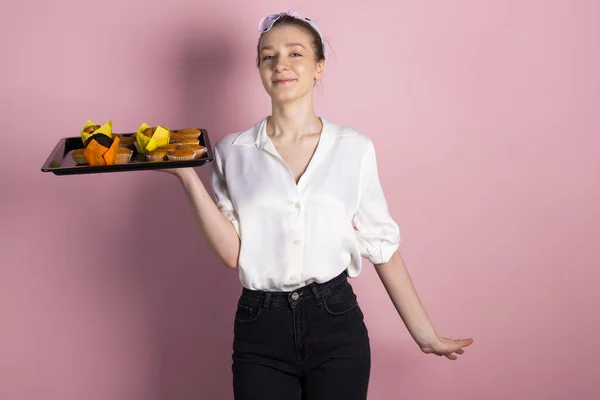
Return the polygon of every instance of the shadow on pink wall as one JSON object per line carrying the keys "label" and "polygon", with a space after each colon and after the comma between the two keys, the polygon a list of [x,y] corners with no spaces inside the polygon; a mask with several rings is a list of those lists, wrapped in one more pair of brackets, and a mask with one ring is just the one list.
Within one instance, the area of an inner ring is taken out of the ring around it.
{"label": "shadow on pink wall", "polygon": [[[241,289],[236,271],[230,270],[205,245],[196,227],[196,220],[176,178],[172,176],[172,182],[166,187],[160,187],[145,179],[136,190],[134,203],[139,205],[131,216],[126,234],[127,250],[122,253],[129,255],[124,272],[132,285],[138,285],[147,303],[151,304],[158,332],[159,359],[154,360],[159,367],[157,371],[159,383],[156,399],[231,398],[231,354],[234,308]],[[180,119],[187,126],[207,128],[213,145],[225,132],[216,132],[214,128],[235,117],[229,110],[234,109],[238,99],[225,96],[223,89],[223,79],[217,79],[233,73],[232,56],[234,45],[214,32],[200,32],[194,37],[187,38],[180,58],[175,61],[172,73],[179,78],[179,103],[184,105]],[[212,163],[196,169],[206,187],[210,190],[210,174]],[[161,244],[162,248],[148,252],[148,245]],[[143,172],[149,174],[162,174],[158,172]],[[146,218],[151,215],[157,218]]]}

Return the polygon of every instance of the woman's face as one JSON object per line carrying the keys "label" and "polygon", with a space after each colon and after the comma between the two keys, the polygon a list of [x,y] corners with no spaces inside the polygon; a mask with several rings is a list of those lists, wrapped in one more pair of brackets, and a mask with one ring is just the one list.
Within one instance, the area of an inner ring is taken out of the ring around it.
{"label": "woman's face", "polygon": [[263,86],[273,101],[280,103],[288,103],[311,94],[316,80],[320,79],[324,71],[324,61],[317,62],[311,43],[311,36],[299,27],[287,25],[281,25],[273,28],[262,36],[259,45],[259,70]]}

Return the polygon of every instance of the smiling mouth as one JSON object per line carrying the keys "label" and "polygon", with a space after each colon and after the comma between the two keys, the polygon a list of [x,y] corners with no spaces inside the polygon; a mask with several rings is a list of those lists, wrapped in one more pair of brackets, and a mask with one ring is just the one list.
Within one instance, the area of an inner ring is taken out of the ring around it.
{"label": "smiling mouth", "polygon": [[278,80],[274,81],[274,84],[287,84],[295,81],[297,79],[293,79],[292,78],[288,79]]}

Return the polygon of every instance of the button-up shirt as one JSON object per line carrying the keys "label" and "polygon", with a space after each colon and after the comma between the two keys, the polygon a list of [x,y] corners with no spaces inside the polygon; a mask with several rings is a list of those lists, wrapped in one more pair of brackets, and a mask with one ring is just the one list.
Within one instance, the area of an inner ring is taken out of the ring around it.
{"label": "button-up shirt", "polygon": [[277,151],[266,131],[267,117],[249,129],[240,133],[229,134],[215,144],[211,179],[217,207],[231,221],[241,240],[238,264],[240,281],[247,289],[273,291],[292,291],[313,282],[326,282],[346,270],[349,277],[359,276],[362,266],[362,256],[374,264],[386,263],[398,248],[400,241],[399,227],[389,213],[386,201],[379,179],[374,145],[367,136],[354,130],[321,119],[323,126],[317,147],[305,171],[297,183],[287,165]]}

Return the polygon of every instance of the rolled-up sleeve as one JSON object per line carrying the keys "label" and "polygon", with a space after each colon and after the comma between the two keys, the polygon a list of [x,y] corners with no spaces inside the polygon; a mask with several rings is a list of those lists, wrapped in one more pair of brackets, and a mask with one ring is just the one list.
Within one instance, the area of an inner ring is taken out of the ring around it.
{"label": "rolled-up sleeve", "polygon": [[214,151],[214,162],[211,171],[211,182],[215,201],[218,208],[225,217],[230,220],[239,236],[240,236],[239,219],[236,211],[231,200],[223,170],[223,161],[219,151],[218,146],[215,146]]}
{"label": "rolled-up sleeve", "polygon": [[359,200],[357,210],[354,216],[353,223],[360,248],[361,256],[367,259],[374,264],[381,264],[387,262],[398,249],[400,242],[400,232],[399,227],[389,213],[388,206],[379,179],[375,149],[373,143],[369,141],[366,152],[362,160],[359,190]]}

